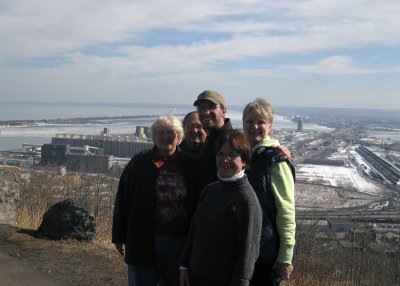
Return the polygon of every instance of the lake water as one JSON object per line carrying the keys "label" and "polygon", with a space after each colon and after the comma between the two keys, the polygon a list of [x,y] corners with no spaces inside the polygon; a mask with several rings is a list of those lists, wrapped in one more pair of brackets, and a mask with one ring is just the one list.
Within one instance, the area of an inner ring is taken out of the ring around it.
{"label": "lake water", "polygon": [[[0,150],[19,149],[23,143],[34,144],[39,144],[50,143],[52,137],[59,133],[90,134],[99,134],[104,128],[108,128],[111,134],[118,135],[134,133],[137,125],[142,126],[150,126],[154,121],[156,117],[162,114],[172,113],[181,118],[188,112],[194,110],[194,107],[190,105],[174,104],[118,104],[110,103],[106,104],[98,103],[57,103],[35,102],[0,102],[0,121],[13,120],[27,120],[58,119],[100,117],[131,116],[144,116],[120,120],[109,120],[105,122],[97,124],[33,124],[26,126],[0,126]],[[242,128],[242,107],[236,107],[229,108],[227,115],[231,120],[233,127],[238,128]],[[274,129],[296,129],[298,124],[282,116],[275,115],[274,120]],[[304,130],[313,130],[331,132],[332,129],[314,124],[303,123]],[[149,118],[148,115],[155,115]]]}
{"label": "lake water", "polygon": [[[53,137],[60,133],[79,134],[99,134],[104,128],[108,128],[111,134],[116,135],[121,135],[132,134],[136,131],[136,126],[150,126],[154,121],[156,117],[152,118],[147,117],[145,118],[136,118],[132,120],[121,121],[117,123],[101,124],[45,124],[26,126],[20,126],[16,127],[10,126],[4,126],[0,127],[1,132],[0,137],[0,150],[8,150],[20,148],[24,143],[31,144],[43,144],[51,142],[51,137]],[[289,120],[282,117],[276,116],[274,123],[274,129],[297,129],[297,124]],[[230,112],[233,127],[237,128],[241,128],[241,114]],[[317,130],[330,132],[332,129],[314,124],[304,124],[304,130]],[[182,120],[183,116],[177,116]]]}

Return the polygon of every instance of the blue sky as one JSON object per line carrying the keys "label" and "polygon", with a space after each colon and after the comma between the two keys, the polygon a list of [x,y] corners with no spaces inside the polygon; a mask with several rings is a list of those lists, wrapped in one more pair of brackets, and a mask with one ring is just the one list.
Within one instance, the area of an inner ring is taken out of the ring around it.
{"label": "blue sky", "polygon": [[257,97],[266,97],[274,106],[293,106],[400,109],[400,0],[360,0],[344,1],[312,0],[274,1],[258,0],[226,1],[204,0],[200,1],[184,0],[145,1],[111,0],[2,0],[0,4],[0,101],[89,101],[139,103],[191,103],[203,89],[216,89],[224,95],[228,104],[243,105]]}

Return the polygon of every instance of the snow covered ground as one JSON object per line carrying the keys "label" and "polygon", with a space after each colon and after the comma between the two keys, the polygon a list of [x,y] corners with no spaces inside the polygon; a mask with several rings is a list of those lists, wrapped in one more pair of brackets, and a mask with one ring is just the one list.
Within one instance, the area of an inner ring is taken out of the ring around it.
{"label": "snow covered ground", "polygon": [[343,159],[348,166],[340,166],[300,164],[296,167],[296,178],[297,176],[295,198],[297,207],[334,208],[355,207],[363,205],[372,205],[373,201],[376,205],[386,198],[385,190],[378,185],[362,176],[357,170],[357,166],[349,164],[351,155],[353,162],[362,163],[363,159],[354,152],[349,152],[339,148],[338,152],[331,157],[331,159]]}
{"label": "snow covered ground", "polygon": [[354,207],[369,204],[384,197],[384,190],[381,188],[369,182],[359,175],[354,169],[346,167],[311,165],[302,164],[297,167],[297,177],[295,197],[297,207],[328,208],[339,208]]}
{"label": "snow covered ground", "polygon": [[297,168],[297,177],[298,181],[305,183],[311,183],[324,185],[346,189],[361,192],[367,194],[374,195],[378,195],[382,194],[382,189],[378,187],[371,182],[368,181],[357,173],[356,169],[352,167],[330,166],[318,165],[300,164]]}

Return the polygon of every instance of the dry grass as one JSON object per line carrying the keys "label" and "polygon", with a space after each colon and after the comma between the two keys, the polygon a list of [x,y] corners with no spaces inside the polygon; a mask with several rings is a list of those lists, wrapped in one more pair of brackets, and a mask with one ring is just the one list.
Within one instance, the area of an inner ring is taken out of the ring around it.
{"label": "dry grass", "polygon": [[112,216],[113,211],[112,207],[117,186],[117,180],[115,179],[99,175],[97,176],[59,176],[52,172],[32,172],[28,180],[24,180],[21,184],[20,193],[20,198],[17,221],[20,227],[32,229],[37,229],[40,225],[44,214],[48,209],[52,205],[67,198],[72,198],[77,205],[85,208],[95,215],[97,221],[96,234],[92,242],[104,247],[110,248],[113,247],[111,240]]}
{"label": "dry grass", "polygon": [[110,212],[102,214],[102,215],[98,217],[98,221],[96,233],[93,242],[103,247],[110,248],[114,248],[114,246],[111,242],[112,221],[112,213],[110,209]]}
{"label": "dry grass", "polygon": [[[320,230],[316,222],[310,226],[298,230],[296,240],[298,253],[294,262],[295,270],[290,280],[281,285],[309,285],[322,286],[335,285],[339,286],[358,285],[400,285],[400,256],[398,252],[392,256],[370,250],[366,247],[362,248],[341,248],[334,239],[319,239],[315,237]],[[92,212],[97,217],[97,231],[92,243],[103,248],[113,248],[111,241],[111,236],[113,205],[118,179],[101,175],[94,176],[80,175],[59,177],[53,172],[31,172],[29,180],[24,180],[21,184],[18,222],[21,227],[36,229],[40,225],[43,214],[51,205],[68,197],[73,199],[76,203]],[[381,249],[386,249],[384,244]]]}

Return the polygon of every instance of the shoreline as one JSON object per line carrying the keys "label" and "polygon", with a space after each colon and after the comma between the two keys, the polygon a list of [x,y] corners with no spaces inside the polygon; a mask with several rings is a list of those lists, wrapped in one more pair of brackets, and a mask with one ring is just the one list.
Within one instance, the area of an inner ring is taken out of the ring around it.
{"label": "shoreline", "polygon": [[[33,119],[25,120],[0,120],[0,127],[8,127],[29,126],[40,126],[40,124],[86,124],[90,123],[101,124],[108,124],[110,123],[105,121],[110,120],[126,120],[142,118],[154,118],[160,115],[135,115],[133,116],[109,116],[87,117],[78,117],[62,119],[61,118],[55,119],[49,119],[31,120]],[[186,114],[175,114],[175,116],[183,116]],[[1,128],[0,133],[1,135]]]}

